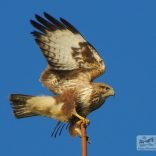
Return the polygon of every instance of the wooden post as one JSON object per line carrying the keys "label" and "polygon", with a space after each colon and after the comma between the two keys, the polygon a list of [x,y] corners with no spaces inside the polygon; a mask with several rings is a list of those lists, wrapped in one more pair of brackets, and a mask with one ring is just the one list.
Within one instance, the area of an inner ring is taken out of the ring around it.
{"label": "wooden post", "polygon": [[86,125],[82,123],[81,125],[81,129],[82,137],[81,139],[82,143],[81,141],[82,147],[82,156],[87,156],[87,137],[86,130],[87,126]]}

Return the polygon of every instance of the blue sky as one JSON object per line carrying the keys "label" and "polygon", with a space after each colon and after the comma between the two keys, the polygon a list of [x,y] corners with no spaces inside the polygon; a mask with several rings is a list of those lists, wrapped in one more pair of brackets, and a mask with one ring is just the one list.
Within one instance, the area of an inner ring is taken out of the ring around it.
{"label": "blue sky", "polygon": [[28,20],[33,19],[35,13],[40,15],[45,11],[56,17],[63,17],[73,24],[85,37],[90,42],[94,45],[105,62],[107,70],[105,74],[98,78],[96,81],[104,82],[113,86],[116,92],[116,96],[109,98],[103,107],[89,115],[91,123],[88,129],[88,134],[91,138],[92,144],[88,146],[88,150],[89,156],[101,156],[105,155],[112,156],[153,156],[156,152],[138,152],[136,149],[136,136],[144,134],[156,134],[156,61],[156,0],[98,0],[81,0],[75,1],[71,0],[61,1],[53,1],[47,0],[42,2],[34,0],[28,1],[14,0],[16,1],[1,0],[0,5],[0,18],[1,22],[0,27],[0,47],[1,51],[0,64],[0,86],[1,90],[0,99],[0,155],[5,156],[52,156],[69,155],[80,156],[80,138],[71,138],[65,130],[62,135],[56,139],[50,137],[51,131],[57,122],[49,118],[37,117],[18,120],[14,118],[8,99],[9,93],[20,93],[36,95],[52,95],[49,91],[41,85],[38,80],[41,73],[47,64],[35,42],[30,34],[33,29]]}

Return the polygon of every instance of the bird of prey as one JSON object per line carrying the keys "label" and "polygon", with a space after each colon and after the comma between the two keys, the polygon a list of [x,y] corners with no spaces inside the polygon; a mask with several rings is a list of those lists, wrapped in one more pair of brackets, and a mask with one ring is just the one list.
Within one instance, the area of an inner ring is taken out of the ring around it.
{"label": "bird of prey", "polygon": [[[44,13],[44,18],[38,15],[35,15],[36,20],[31,20],[31,24],[35,27],[36,30],[32,32],[36,42],[39,46],[44,56],[48,63],[48,65],[41,75],[40,80],[44,86],[48,88],[55,96],[34,96],[19,94],[11,94],[10,99],[15,117],[20,118],[35,116],[43,116],[55,119],[58,121],[55,131],[60,128],[59,123],[68,123],[69,133],[73,136],[81,136],[81,132],[80,127],[81,123],[89,124],[89,120],[86,118],[88,114],[102,106],[102,105],[108,97],[114,95],[114,91],[112,87],[106,84],[102,83],[97,83],[93,82],[95,78],[99,76],[104,73],[105,69],[105,65],[103,61],[99,55],[94,47],[87,41],[84,38],[77,29],[64,19],[61,17],[59,21],[47,13]],[[62,125],[61,129],[64,127]]]}

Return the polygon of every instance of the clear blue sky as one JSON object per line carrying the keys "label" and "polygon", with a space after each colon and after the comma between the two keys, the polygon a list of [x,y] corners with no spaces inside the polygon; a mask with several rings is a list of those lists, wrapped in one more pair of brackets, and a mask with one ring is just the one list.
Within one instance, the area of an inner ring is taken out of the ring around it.
{"label": "clear blue sky", "polygon": [[42,87],[38,79],[41,73],[47,64],[35,42],[30,34],[33,29],[29,22],[32,17],[33,19],[35,12],[41,15],[44,10],[56,17],[63,17],[72,23],[85,37],[89,41],[96,47],[106,64],[107,70],[105,74],[96,80],[107,83],[114,87],[116,93],[116,97],[109,98],[103,107],[90,115],[91,124],[88,128],[88,135],[91,137],[92,143],[89,147],[89,156],[154,156],[156,152],[138,152],[136,149],[136,136],[142,134],[156,134],[156,0],[76,0],[67,0],[63,1],[55,0],[38,1],[34,0],[29,1],[13,0],[1,0],[0,5],[0,62],[0,156],[59,156],[63,155],[68,156],[80,156],[80,138],[71,138],[65,130],[62,135],[56,139],[50,137],[50,133],[57,121],[47,118],[37,117],[18,120],[14,118],[8,99],[9,93],[20,93],[36,95],[52,95],[46,88]]}

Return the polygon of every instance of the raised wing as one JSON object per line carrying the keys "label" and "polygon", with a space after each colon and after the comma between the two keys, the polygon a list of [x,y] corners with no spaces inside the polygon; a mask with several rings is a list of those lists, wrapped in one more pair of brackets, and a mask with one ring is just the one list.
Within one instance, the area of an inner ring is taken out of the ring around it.
{"label": "raised wing", "polygon": [[65,20],[61,18],[59,19],[62,21],[59,21],[54,18],[48,14],[44,12],[45,19],[37,15],[35,16],[38,22],[31,20],[32,25],[40,31],[35,31],[31,33],[36,37],[36,41],[40,47],[44,55],[47,60],[49,65],[51,66],[53,70],[64,70],[85,69],[89,69],[102,68],[101,72],[103,72],[105,68],[102,60],[95,50],[81,35],[72,25]]}

